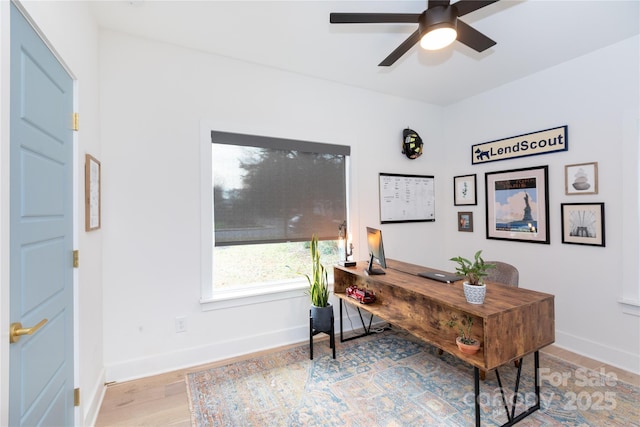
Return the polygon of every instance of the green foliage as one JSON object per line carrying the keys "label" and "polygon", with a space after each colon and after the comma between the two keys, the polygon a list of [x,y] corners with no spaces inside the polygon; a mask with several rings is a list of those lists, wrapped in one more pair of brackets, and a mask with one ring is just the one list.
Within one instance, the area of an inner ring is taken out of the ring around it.
{"label": "green foliage", "polygon": [[471,285],[482,285],[482,278],[487,276],[487,270],[496,266],[493,264],[485,263],[481,256],[482,249],[475,253],[473,262],[468,259],[459,256],[451,258],[450,260],[458,263],[456,269],[456,273],[465,276]]}
{"label": "green foliage", "polygon": [[321,307],[327,307],[329,300],[329,295],[328,274],[325,268],[320,261],[320,252],[318,249],[318,240],[317,235],[313,234],[310,245],[310,250],[312,261],[312,271],[311,275],[305,275],[309,283],[309,294],[311,298],[311,302],[314,306]]}
{"label": "green foliage", "polygon": [[473,317],[465,313],[460,321],[457,316],[453,315],[450,320],[445,323],[451,328],[458,326],[460,341],[468,345],[473,345],[476,341],[471,335],[471,331],[473,324]]}

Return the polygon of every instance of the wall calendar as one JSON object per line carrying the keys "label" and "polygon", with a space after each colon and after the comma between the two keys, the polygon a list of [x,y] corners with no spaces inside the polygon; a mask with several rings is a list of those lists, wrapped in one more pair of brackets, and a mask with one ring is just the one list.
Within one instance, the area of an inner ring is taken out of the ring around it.
{"label": "wall calendar", "polygon": [[425,175],[412,175],[402,174],[380,173],[379,178],[380,210],[380,223],[435,221],[435,194],[434,177]]}

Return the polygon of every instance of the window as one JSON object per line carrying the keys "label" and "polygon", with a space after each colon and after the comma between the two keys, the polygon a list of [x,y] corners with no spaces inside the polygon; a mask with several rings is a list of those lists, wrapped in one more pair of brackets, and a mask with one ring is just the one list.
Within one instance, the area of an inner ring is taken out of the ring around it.
{"label": "window", "polygon": [[262,288],[300,281],[301,275],[309,265],[309,239],[316,233],[322,241],[323,264],[332,265],[338,261],[337,228],[347,219],[346,166],[350,148],[345,146],[213,131],[211,135],[211,150],[213,205],[213,293],[233,290]]}

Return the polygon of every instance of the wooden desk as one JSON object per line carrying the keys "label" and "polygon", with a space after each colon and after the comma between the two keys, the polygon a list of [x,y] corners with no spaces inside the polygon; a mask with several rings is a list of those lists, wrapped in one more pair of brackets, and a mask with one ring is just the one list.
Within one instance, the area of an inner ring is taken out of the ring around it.
{"label": "wooden desk", "polygon": [[[535,352],[536,384],[537,388],[538,350],[555,342],[554,295],[487,281],[486,301],[481,305],[467,303],[461,281],[451,284],[443,283],[417,276],[418,272],[437,270],[393,260],[387,260],[386,274],[369,276],[363,272],[368,263],[362,262],[351,268],[334,266],[334,294],[343,301],[349,303],[409,332],[415,336],[465,361],[474,366],[477,396],[479,370],[488,371]],[[457,328],[449,328],[445,323],[454,315],[460,319],[464,315],[471,315],[474,320],[472,332],[473,337],[481,341],[481,350],[472,356],[458,351],[455,339],[458,334]],[[373,291],[376,296],[376,303],[363,305],[346,295],[346,288],[352,285]],[[479,426],[479,408],[476,403],[476,421]],[[537,407],[530,411],[525,416],[539,408],[539,401]]]}

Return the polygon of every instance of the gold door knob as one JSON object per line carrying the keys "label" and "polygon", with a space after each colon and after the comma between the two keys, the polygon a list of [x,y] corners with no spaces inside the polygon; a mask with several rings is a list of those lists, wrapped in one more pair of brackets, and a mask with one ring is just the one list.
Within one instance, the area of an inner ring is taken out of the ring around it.
{"label": "gold door knob", "polygon": [[38,323],[34,326],[30,328],[23,328],[21,323],[19,322],[12,323],[10,327],[10,343],[14,343],[18,342],[21,336],[26,335],[30,335],[34,333],[42,327],[42,326],[48,322],[48,319],[45,318]]}

